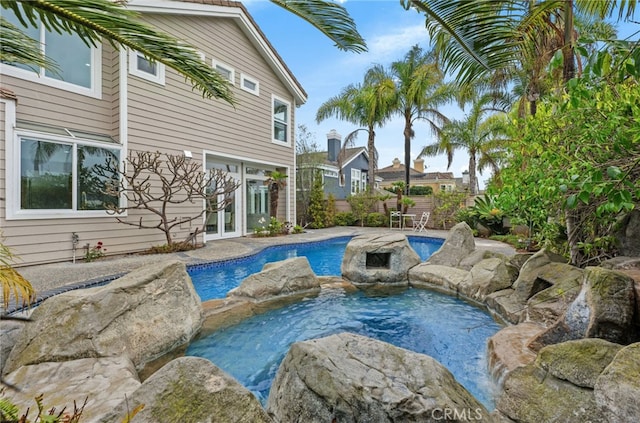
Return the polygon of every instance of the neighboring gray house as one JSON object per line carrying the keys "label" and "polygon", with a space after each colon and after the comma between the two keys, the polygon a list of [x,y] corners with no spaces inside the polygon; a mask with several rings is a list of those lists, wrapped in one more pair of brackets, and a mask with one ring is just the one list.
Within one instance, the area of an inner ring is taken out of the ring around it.
{"label": "neighboring gray house", "polygon": [[[158,151],[187,157],[208,169],[223,169],[241,184],[226,209],[203,216],[202,221],[184,224],[175,230],[174,239],[184,239],[197,228],[205,228],[196,241],[204,242],[250,234],[261,218],[269,218],[269,191],[265,183],[271,171],[292,175],[295,168],[295,109],[307,99],[305,91],[240,2],[221,0],[129,0],[127,7],[140,13],[146,23],[188,42],[198,49],[204,61],[228,78],[238,104],[234,107],[222,101],[205,99],[177,72],[160,64],[149,62],[139,52],[115,49],[107,42],[89,48],[75,35],[59,34],[45,30],[32,31],[40,37],[47,54],[56,58],[61,68],[61,75],[51,75],[43,70],[39,73],[4,63],[0,64],[0,195],[0,228],[4,241],[20,259],[20,265],[72,260],[74,235],[79,236],[78,257],[83,255],[82,246],[102,242],[110,254],[122,254],[146,249],[164,242],[163,234],[157,230],[139,229],[118,223],[95,196],[99,186],[87,173],[106,155],[121,161],[132,151]],[[292,222],[295,217],[295,184],[291,183],[280,192],[279,220]],[[170,217],[193,216],[205,209],[204,201],[172,207]],[[132,223],[149,214],[145,211],[131,210],[123,217]],[[10,10],[2,10],[3,17],[19,25]]]}
{"label": "neighboring gray house", "polygon": [[[303,183],[298,186],[298,190],[311,188],[312,169],[321,171],[325,196],[333,195],[336,200],[343,200],[352,195],[367,190],[368,178],[369,156],[366,147],[346,148],[341,156],[342,136],[333,129],[327,135],[327,151],[313,153],[306,159],[304,164],[299,165],[298,171],[303,173]],[[375,179],[377,185],[380,179]]]}

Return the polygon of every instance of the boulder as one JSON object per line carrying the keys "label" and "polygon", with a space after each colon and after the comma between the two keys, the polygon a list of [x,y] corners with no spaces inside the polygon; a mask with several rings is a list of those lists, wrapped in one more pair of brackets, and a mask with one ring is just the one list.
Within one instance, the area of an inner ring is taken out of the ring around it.
{"label": "boulder", "polygon": [[[79,408],[87,398],[81,421],[96,422],[98,418],[111,411],[127,397],[127,398],[141,385],[132,362],[124,355],[104,358],[86,358],[62,362],[50,362],[23,366],[6,376],[6,381],[20,388],[20,391],[7,389],[4,396],[19,407],[23,411],[29,407],[36,411],[35,397],[43,393],[43,403],[46,410],[54,407],[59,411],[64,407],[68,410],[74,410],[74,401]],[[126,415],[122,413],[119,422]]]}
{"label": "boulder", "polygon": [[505,320],[512,324],[516,324],[521,321],[521,316],[523,315],[525,307],[525,302],[520,297],[516,295],[514,289],[509,288],[492,293],[486,296],[485,301],[486,305]]}
{"label": "boulder", "polygon": [[640,421],[640,380],[640,343],[635,343],[620,349],[613,360],[597,378],[594,389],[594,393],[597,405],[609,422],[636,422]]}
{"label": "boulder", "polygon": [[529,258],[521,267],[517,280],[512,284],[516,294],[523,302],[527,300],[537,293],[551,286],[549,282],[539,279],[538,275],[542,267],[553,262],[566,263],[566,259],[561,256],[543,249],[542,249]]}
{"label": "boulder", "polygon": [[550,369],[554,367],[554,360],[562,358],[557,354],[547,354],[542,359],[539,355],[534,364],[516,368],[508,374],[503,383],[503,392],[495,406],[498,410],[512,420],[522,423],[533,423],[548,422],[569,423],[600,422],[605,421],[602,414],[596,404],[594,394],[592,389],[577,386],[568,381],[555,377]]}
{"label": "boulder", "polygon": [[475,242],[472,230],[464,221],[455,225],[450,231],[443,245],[425,261],[427,263],[435,265],[440,265],[452,267],[456,267],[475,250]]}
{"label": "boulder", "polygon": [[620,256],[640,257],[640,210],[634,209],[619,221],[619,229],[615,235],[618,242],[619,254]]}
{"label": "boulder", "polygon": [[486,259],[497,258],[508,260],[504,254],[484,249],[477,249],[469,255],[461,260],[457,267],[464,270],[470,271],[472,267],[481,261]]}
{"label": "boulder", "polygon": [[510,287],[517,276],[517,269],[509,264],[504,258],[488,258],[477,263],[470,271],[468,276],[458,287],[460,293],[469,298],[482,302],[484,301],[487,295]]}
{"label": "boulder", "polygon": [[232,422],[273,423],[271,419],[253,394],[234,379],[206,359],[195,357],[182,357],[168,363],[150,377],[137,389],[127,396],[127,401],[123,401],[98,421],[102,423],[121,423],[128,410],[132,410],[139,406],[144,406],[135,416],[133,421],[139,423],[178,422]]}
{"label": "boulder", "polygon": [[579,340],[569,341],[545,347],[541,349],[536,359],[536,365],[558,379],[565,380],[577,386],[593,389],[597,378],[611,362],[622,346],[618,344],[595,338],[588,338]]}
{"label": "boulder", "polygon": [[431,357],[406,350],[386,343],[350,333],[343,333],[293,344],[277,372],[268,400],[267,409],[278,422],[374,422],[378,423],[408,421],[490,421],[486,409],[457,382],[448,370]]}
{"label": "boulder", "polygon": [[434,265],[423,263],[412,268],[409,272],[409,282],[412,286],[422,288],[434,288],[448,292],[452,292],[457,294],[459,285],[469,277],[468,271],[441,265]]}
{"label": "boulder", "polygon": [[265,264],[262,271],[251,275],[244,279],[239,286],[231,290],[228,294],[229,297],[246,297],[256,300],[264,300],[274,297],[290,295],[300,293],[317,293],[321,290],[319,280],[311,268],[308,259],[303,256]]}
{"label": "boulder", "polygon": [[525,310],[522,316],[522,321],[534,321],[549,326],[555,323],[574,300],[580,292],[584,275],[584,270],[564,263],[549,263],[541,268],[538,274],[538,278],[550,284],[550,287],[539,292],[531,297],[527,302]]}
{"label": "boulder", "polygon": [[515,369],[532,363],[536,359],[536,354],[531,350],[527,346],[531,339],[544,330],[544,327],[534,323],[528,322],[506,327],[502,329],[489,338],[487,349],[489,367],[494,378],[499,381],[503,380],[509,373]]}
{"label": "boulder", "polygon": [[412,249],[404,234],[384,234],[382,235],[363,235],[355,237],[347,244],[341,266],[341,273],[344,278],[356,285],[369,284],[408,284],[408,270],[421,262],[419,255]]}
{"label": "boulder", "polygon": [[31,315],[32,322],[24,326],[5,364],[4,372],[9,373],[25,365],[47,362],[59,362],[84,358],[94,358],[127,355],[139,371],[147,363],[180,346],[189,342],[201,327],[203,316],[201,302],[186,271],[184,263],[177,261],[170,261],[164,264],[155,264],[142,267],[102,287],[71,291],[49,298],[36,308]]}
{"label": "boulder", "polygon": [[626,344],[633,336],[633,320],[635,309],[635,297],[633,280],[624,274],[599,267],[586,267],[581,291],[558,321],[532,341],[530,347],[537,351],[544,346],[571,340],[586,338],[601,338],[615,343]]}
{"label": "boulder", "polygon": [[525,263],[535,254],[533,253],[528,252],[526,253],[518,253],[510,257],[510,264],[514,266],[520,271]]}
{"label": "boulder", "polygon": [[20,334],[23,326],[28,323],[14,320],[0,320],[0,374],[3,374],[2,370],[7,359]]}

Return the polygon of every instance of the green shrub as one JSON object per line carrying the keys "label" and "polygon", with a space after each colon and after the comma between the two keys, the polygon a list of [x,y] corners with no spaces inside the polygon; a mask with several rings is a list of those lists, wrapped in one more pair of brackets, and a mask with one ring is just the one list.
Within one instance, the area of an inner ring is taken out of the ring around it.
{"label": "green shrub", "polygon": [[365,219],[365,226],[372,227],[377,227],[386,226],[386,223],[387,219],[385,214],[377,212],[372,212],[367,215]]}
{"label": "green shrub", "polygon": [[355,224],[357,220],[353,213],[351,212],[339,212],[335,214],[334,222],[336,226],[351,226]]}
{"label": "green shrub", "polygon": [[410,186],[409,193],[409,195],[429,195],[433,194],[433,188],[429,186]]}

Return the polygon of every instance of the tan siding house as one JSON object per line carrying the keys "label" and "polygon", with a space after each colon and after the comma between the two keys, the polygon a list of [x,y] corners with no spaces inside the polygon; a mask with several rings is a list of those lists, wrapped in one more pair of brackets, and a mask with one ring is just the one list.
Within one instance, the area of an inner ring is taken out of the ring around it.
{"label": "tan siding house", "polygon": [[[0,136],[0,218],[0,226],[5,242],[22,259],[18,265],[70,260],[83,257],[87,245],[91,247],[101,240],[109,255],[143,250],[165,242],[163,234],[156,230],[140,229],[119,223],[104,210],[97,195],[83,185],[83,173],[105,156],[118,158],[121,162],[132,151],[151,151],[190,156],[206,169],[217,168],[225,170],[242,184],[224,211],[205,214],[201,220],[182,225],[172,235],[181,240],[197,229],[205,229],[197,241],[210,242],[223,238],[251,234],[261,218],[269,219],[269,193],[265,181],[270,170],[293,174],[295,164],[294,115],[296,106],[306,101],[306,93],[240,3],[216,0],[176,1],[131,0],[128,7],[140,11],[146,22],[195,46],[205,61],[229,77],[237,103],[234,107],[220,100],[205,99],[178,73],[159,64],[149,63],[134,52],[114,49],[106,42],[97,49],[80,46],[86,62],[82,75],[64,74],[65,80],[4,64],[0,65]],[[280,221],[293,221],[295,217],[294,187],[290,185],[280,192],[278,215]],[[196,215],[206,206],[199,202],[175,207],[170,212],[173,217]],[[150,213],[130,209],[125,217],[130,222],[151,218]],[[73,234],[80,238],[74,249]]]}

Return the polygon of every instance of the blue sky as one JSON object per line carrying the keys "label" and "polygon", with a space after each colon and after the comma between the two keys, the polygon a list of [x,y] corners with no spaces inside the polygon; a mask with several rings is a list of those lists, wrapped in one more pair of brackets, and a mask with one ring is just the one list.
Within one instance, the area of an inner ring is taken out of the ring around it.
{"label": "blue sky", "polygon": [[[303,86],[308,95],[308,102],[296,110],[296,124],[304,124],[313,135],[321,148],[326,150],[326,134],[334,128],[344,137],[358,127],[342,121],[330,119],[316,125],[315,115],[319,106],[328,99],[337,94],[347,85],[361,82],[365,71],[374,64],[388,65],[393,61],[401,59],[415,43],[427,50],[429,41],[424,25],[424,16],[412,10],[406,11],[401,6],[399,0],[345,0],[341,2],[355,21],[359,32],[367,42],[368,52],[361,54],[339,51],[326,36],[306,22],[266,0],[245,0],[243,2],[261,29]],[[376,144],[379,154],[378,168],[389,166],[395,157],[404,160],[403,121],[399,118],[395,118],[376,131]],[[414,125],[416,134],[411,151],[411,159],[415,159],[422,147],[435,141],[426,123],[419,123]],[[462,151],[457,151],[450,169],[457,177],[468,168],[468,156]],[[447,161],[445,156],[425,158],[426,171],[447,171]],[[450,118],[462,118],[464,114],[456,105],[441,108],[442,112]],[[366,146],[366,133],[362,132],[358,134],[357,146]],[[480,176],[481,189],[489,174]],[[639,25],[632,25],[635,30],[640,29]]]}

